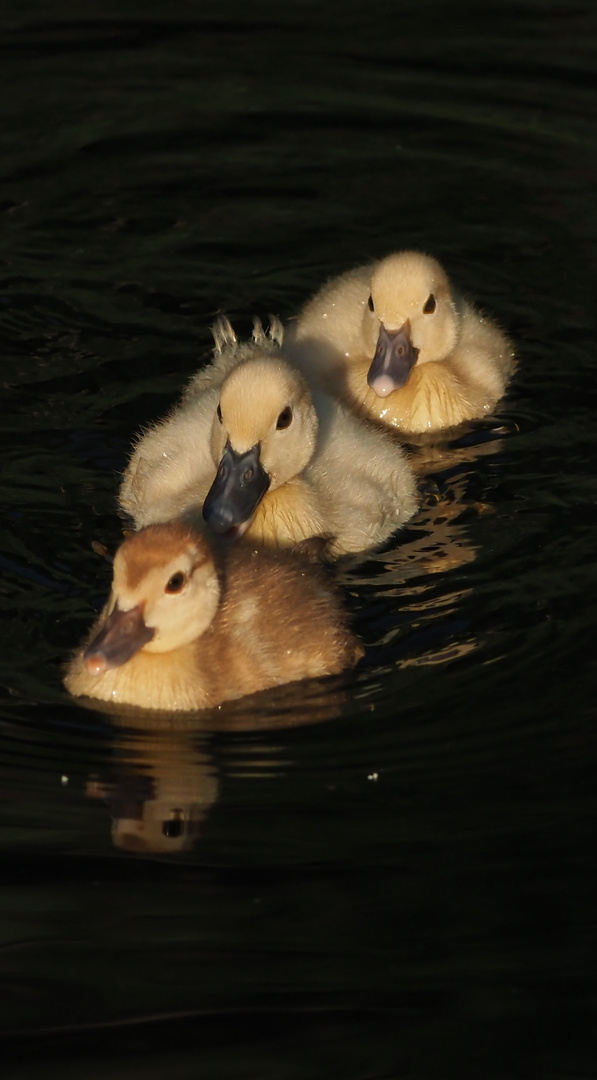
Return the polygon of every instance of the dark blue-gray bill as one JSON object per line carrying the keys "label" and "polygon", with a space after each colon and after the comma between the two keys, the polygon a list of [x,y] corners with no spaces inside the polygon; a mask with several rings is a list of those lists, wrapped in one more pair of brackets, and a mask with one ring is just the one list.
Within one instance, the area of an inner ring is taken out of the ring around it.
{"label": "dark blue-gray bill", "polygon": [[228,441],[222,456],[216,477],[205,500],[203,508],[203,517],[213,531],[219,534],[225,534],[246,523],[253,515],[260,501],[269,488],[270,478],[261,465],[259,443],[243,454],[235,452]]}
{"label": "dark blue-gray bill", "polygon": [[96,636],[87,647],[84,654],[84,660],[87,668],[91,673],[98,674],[111,668],[118,667],[125,663],[153,638],[155,630],[146,626],[140,605],[124,612],[116,605],[105,623]]}
{"label": "dark blue-gray bill", "polygon": [[379,397],[385,397],[405,384],[417,359],[418,351],[412,344],[410,337],[410,326],[408,320],[398,331],[389,332],[381,324],[376,350],[367,377],[368,384]]}

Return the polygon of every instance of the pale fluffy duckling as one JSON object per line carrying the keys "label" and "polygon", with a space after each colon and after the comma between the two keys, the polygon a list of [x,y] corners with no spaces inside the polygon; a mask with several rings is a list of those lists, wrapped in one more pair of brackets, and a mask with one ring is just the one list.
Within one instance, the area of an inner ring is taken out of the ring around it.
{"label": "pale fluffy duckling", "polygon": [[328,538],[327,553],[334,557],[378,546],[415,513],[418,504],[414,478],[401,447],[361,421],[332,398],[320,392],[312,394],[303,376],[279,355],[252,359],[236,367],[223,383],[210,445],[219,470],[204,503],[203,514],[210,527],[219,534],[243,533],[256,542],[287,547],[315,537]]}
{"label": "pale fluffy duckling", "polygon": [[516,365],[510,343],[496,325],[455,293],[445,272],[436,260],[422,253],[409,251],[393,254],[373,264],[354,269],[328,283],[309,301],[285,337],[289,355],[318,383],[367,416],[406,434],[422,434],[450,428],[488,414],[503,394]]}
{"label": "pale fluffy duckling", "polygon": [[[279,547],[292,546],[320,537],[326,544],[326,553],[333,557],[378,546],[415,513],[417,506],[415,479],[400,445],[366,423],[325,393],[312,394],[304,377],[285,360],[276,341],[240,346],[231,342],[230,353],[241,352],[241,361],[233,365],[229,356],[222,358],[231,367],[219,391],[211,386],[197,394],[166,420],[139,443],[119,497],[121,505],[138,526],[176,516],[197,522],[199,510],[214,533],[233,539],[245,534],[251,541]],[[141,478],[136,459],[145,461]],[[167,438],[168,455],[159,456]],[[134,461],[134,499],[130,496]],[[211,431],[206,418],[211,410]]]}
{"label": "pale fluffy duckling", "polygon": [[151,526],[126,539],[115,555],[111,596],[91,632],[89,643],[70,660],[64,682],[70,694],[155,710],[186,711],[216,706],[222,702],[294,680],[338,673],[357,662],[363,650],[349,630],[337,595],[320,571],[288,553],[257,551],[239,545],[214,555],[204,537],[182,522]]}
{"label": "pale fluffy duckling", "polygon": [[222,383],[227,373],[258,350],[270,350],[282,341],[283,329],[278,320],[273,319],[267,335],[259,320],[255,319],[252,342],[240,345],[227,318],[220,317],[212,328],[214,339],[213,361],[194,376],[184,393],[181,402],[162,420],[144,430],[137,439],[119,491],[119,506],[139,528],[151,523],[168,521],[180,517],[194,507],[198,512],[193,523],[201,525],[200,511],[203,501],[215,475],[215,467],[210,448],[210,437]]}

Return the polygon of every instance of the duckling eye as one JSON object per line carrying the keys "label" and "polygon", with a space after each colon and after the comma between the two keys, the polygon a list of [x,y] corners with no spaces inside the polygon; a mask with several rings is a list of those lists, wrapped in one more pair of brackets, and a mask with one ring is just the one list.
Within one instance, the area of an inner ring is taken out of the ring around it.
{"label": "duckling eye", "polygon": [[423,314],[430,314],[434,312],[436,308],[436,301],[434,295],[430,294],[423,307]]}
{"label": "duckling eye", "polygon": [[217,417],[221,425],[222,423],[222,413],[220,404],[218,402],[217,411],[216,409],[217,415]]}
{"label": "duckling eye", "polygon": [[277,420],[276,427],[278,430],[288,428],[292,420],[292,410],[289,405],[282,410]]}
{"label": "duckling eye", "polygon": [[169,594],[175,594],[181,591],[185,583],[186,579],[185,575],[181,570],[172,575],[165,588],[165,592]]}
{"label": "duckling eye", "polygon": [[368,302],[368,307],[371,312],[375,311],[374,310],[374,303],[371,295],[369,295]]}

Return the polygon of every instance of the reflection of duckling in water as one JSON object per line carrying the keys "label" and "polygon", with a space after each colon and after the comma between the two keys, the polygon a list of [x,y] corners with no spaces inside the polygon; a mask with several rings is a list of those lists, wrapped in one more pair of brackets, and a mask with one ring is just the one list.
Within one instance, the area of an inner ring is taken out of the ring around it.
{"label": "reflection of duckling in water", "polygon": [[[276,546],[292,546],[316,537],[327,542],[326,552],[334,557],[379,546],[413,515],[417,507],[416,484],[402,449],[393,439],[359,419],[332,398],[319,392],[312,394],[303,376],[284,360],[276,341],[239,346],[230,327],[229,345],[216,365],[232,366],[218,392],[201,384],[189,391],[181,408],[140,440],[127,472],[120,495],[121,506],[139,526],[167,518],[185,516],[195,522],[203,505],[203,516],[213,531],[232,539],[245,534],[250,541]],[[208,434],[204,415],[211,409],[211,426]],[[198,426],[192,418],[201,415]]]}
{"label": "reflection of duckling in water", "polygon": [[182,522],[151,526],[127,538],[116,553],[111,597],[92,630],[89,644],[78,651],[69,664],[64,683],[71,694],[158,710],[194,711],[293,680],[339,673],[357,662],[363,649],[348,629],[338,595],[320,572],[289,553],[233,547],[214,555],[204,538]]}
{"label": "reflection of duckling in water", "polygon": [[472,562],[476,558],[477,548],[470,538],[469,521],[493,512],[491,506],[473,501],[467,496],[465,476],[453,476],[448,484],[437,485],[432,482],[428,484],[424,506],[410,527],[408,536],[398,549],[385,553],[383,559],[386,569],[392,572],[386,581],[396,580],[401,581],[411,578],[446,572]]}
{"label": "reflection of duckling in water", "polygon": [[126,760],[126,771],[111,781],[101,781],[93,777],[88,781],[86,791],[90,798],[102,799],[109,804],[112,817],[112,837],[115,846],[128,851],[152,851],[172,854],[190,850],[199,837],[200,829],[218,795],[218,783],[214,765],[208,755],[196,748],[192,738],[184,733],[152,733],[123,736],[118,742],[119,755]]}
{"label": "reflection of duckling in water", "polygon": [[346,689],[315,682],[301,686],[301,694],[297,695],[291,684],[285,684],[260,695],[229,702],[225,707],[192,714],[152,713],[129,706],[115,707],[95,701],[92,708],[103,708],[110,717],[115,762],[112,775],[90,776],[86,785],[86,796],[107,803],[112,819],[112,837],[115,847],[132,852],[148,851],[175,854],[191,850],[200,839],[206,821],[218,797],[219,787],[218,769],[208,750],[205,731],[276,733],[272,743],[260,741],[258,754],[253,741],[234,740],[234,753],[226,757],[234,775],[255,776],[287,774],[288,752],[280,733],[294,727],[328,722],[338,715],[348,696]]}
{"label": "reflection of duckling in water", "polygon": [[327,283],[306,305],[286,335],[287,352],[311,378],[362,413],[407,435],[430,433],[487,415],[503,394],[516,365],[510,343],[493,322],[482,315],[469,302],[456,297],[446,273],[435,259],[417,252],[397,252],[375,263],[354,269]]}

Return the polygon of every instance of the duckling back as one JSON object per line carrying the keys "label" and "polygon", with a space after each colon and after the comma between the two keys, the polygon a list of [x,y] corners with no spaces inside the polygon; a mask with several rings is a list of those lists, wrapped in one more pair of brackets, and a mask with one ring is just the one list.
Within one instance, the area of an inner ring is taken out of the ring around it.
{"label": "duckling back", "polygon": [[331,536],[327,552],[334,557],[375,548],[384,543],[417,512],[419,499],[415,477],[404,448],[387,433],[362,420],[328,395],[317,392],[314,396],[320,418],[318,451],[307,471],[307,476],[317,491],[325,509],[324,529]]}
{"label": "duckling back", "polygon": [[166,522],[188,515],[196,527],[202,528],[201,508],[215,472],[210,446],[210,433],[219,398],[219,389],[210,387],[176,407],[163,419],[141,433],[137,439],[118,494],[118,503],[125,515],[139,528],[152,524]]}
{"label": "duckling back", "polygon": [[349,389],[347,379],[349,370],[368,352],[368,343],[363,340],[363,316],[370,292],[370,282],[374,263],[352,269],[329,281],[307,301],[298,316],[289,323],[285,335],[285,348],[290,358],[308,377],[311,384],[341,399],[351,406],[358,405]]}
{"label": "duckling back", "polygon": [[281,320],[271,315],[267,331],[259,318],[254,318],[251,341],[240,342],[228,318],[220,315],[212,326],[214,345],[212,361],[209,365],[203,367],[193,376],[184,393],[184,399],[191,400],[206,389],[220,386],[228,374],[239,364],[255,355],[256,350],[268,353],[275,350],[283,344],[284,330]]}
{"label": "duckling back", "polygon": [[349,629],[339,594],[322,568],[309,564],[294,553],[238,545],[226,551],[226,588],[220,612],[204,642],[220,680],[217,695],[236,696],[303,678],[336,674],[354,665],[363,653],[362,647]]}

